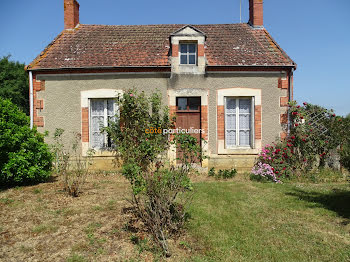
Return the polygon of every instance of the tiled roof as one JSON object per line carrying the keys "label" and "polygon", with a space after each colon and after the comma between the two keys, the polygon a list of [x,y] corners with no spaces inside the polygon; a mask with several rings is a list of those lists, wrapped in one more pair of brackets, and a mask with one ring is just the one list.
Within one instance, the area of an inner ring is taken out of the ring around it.
{"label": "tiled roof", "polygon": [[[49,69],[78,68],[119,67],[170,66],[170,46],[169,35],[185,26],[178,24],[156,25],[129,25],[121,26],[99,25],[86,25],[82,24],[73,30],[65,30],[29,65],[27,69]],[[209,25],[191,25],[206,34],[205,53],[209,66],[295,66],[295,64],[275,42],[265,29],[256,30],[246,24],[213,24]]]}

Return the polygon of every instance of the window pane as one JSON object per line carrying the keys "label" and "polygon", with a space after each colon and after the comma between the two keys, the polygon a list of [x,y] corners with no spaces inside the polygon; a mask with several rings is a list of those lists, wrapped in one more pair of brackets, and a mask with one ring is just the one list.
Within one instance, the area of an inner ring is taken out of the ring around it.
{"label": "window pane", "polygon": [[250,113],[251,109],[251,100],[249,99],[239,99],[239,112],[242,113]]}
{"label": "window pane", "polygon": [[178,110],[187,110],[187,98],[178,98],[177,101]]}
{"label": "window pane", "polygon": [[239,134],[239,139],[240,145],[245,146],[249,146],[250,144],[250,131],[240,131]]}
{"label": "window pane", "polygon": [[98,99],[95,99],[91,100],[91,114],[94,115],[103,116],[104,114],[104,100]]}
{"label": "window pane", "polygon": [[189,53],[195,53],[195,48],[196,50],[195,45],[196,44],[190,44],[189,43],[188,48]]}
{"label": "window pane", "polygon": [[250,116],[249,114],[245,114],[243,115],[239,115],[239,126],[240,130],[245,129],[250,129]]}
{"label": "window pane", "polygon": [[195,64],[196,62],[196,56],[194,55],[189,55],[189,64]]}
{"label": "window pane", "polygon": [[199,108],[201,104],[201,102],[200,98],[196,97],[190,97],[192,98],[188,98],[189,108],[189,110],[198,110],[201,108]]}
{"label": "window pane", "polygon": [[226,112],[229,113],[236,113],[236,99],[231,98],[227,98],[226,101]]}
{"label": "window pane", "polygon": [[183,53],[187,53],[187,44],[181,44],[180,47],[180,51],[183,55]]}
{"label": "window pane", "polygon": [[104,117],[102,116],[92,116],[91,126],[92,132],[99,132],[100,128],[103,126],[104,122]]}
{"label": "window pane", "polygon": [[236,130],[236,115],[234,114],[228,114],[226,117],[226,129],[231,129]]}
{"label": "window pane", "polygon": [[107,102],[107,112],[108,116],[113,116],[114,114],[114,99],[108,99]]}
{"label": "window pane", "polygon": [[228,146],[232,146],[236,145],[236,131],[232,130],[228,130],[227,132],[226,130],[226,145]]}
{"label": "window pane", "polygon": [[187,64],[187,55],[181,55],[180,59],[180,63],[183,64]]}
{"label": "window pane", "polygon": [[104,144],[104,135],[99,132],[93,132],[92,137],[92,147],[95,148],[102,148]]}

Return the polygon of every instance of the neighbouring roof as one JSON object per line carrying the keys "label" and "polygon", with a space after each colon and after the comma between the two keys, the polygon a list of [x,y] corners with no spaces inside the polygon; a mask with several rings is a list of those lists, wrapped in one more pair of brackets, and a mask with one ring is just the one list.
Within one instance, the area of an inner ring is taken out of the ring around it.
{"label": "neighbouring roof", "polygon": [[[80,24],[75,30],[65,30],[60,34],[46,48],[27,68],[31,70],[42,69],[51,69],[115,67],[155,67],[170,66],[170,45],[169,36],[185,26],[180,24],[150,25],[90,25]],[[254,29],[247,24],[211,24],[209,25],[190,25],[206,35],[205,53],[209,66],[297,66],[276,43],[265,29]]]}

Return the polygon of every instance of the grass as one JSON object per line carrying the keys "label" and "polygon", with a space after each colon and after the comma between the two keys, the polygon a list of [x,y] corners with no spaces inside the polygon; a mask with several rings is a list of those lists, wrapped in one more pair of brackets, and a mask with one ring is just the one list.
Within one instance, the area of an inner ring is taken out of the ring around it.
{"label": "grass", "polygon": [[[195,192],[187,230],[177,239],[171,239],[169,243],[173,256],[166,259],[161,257],[159,252],[152,247],[150,238],[144,231],[140,231],[140,222],[132,217],[128,211],[130,206],[126,200],[130,195],[127,182],[119,175],[108,174],[101,176],[95,175],[89,178],[83,189],[82,195],[77,198],[68,197],[62,189],[59,180],[34,186],[8,189],[0,192],[0,261],[138,261],[301,261],[350,261],[350,189],[347,183],[317,183],[313,181],[307,183],[292,182],[278,185],[274,184],[253,182],[240,175],[232,179],[221,181],[205,177],[197,177],[194,184]],[[322,180],[329,181],[326,174]]]}
{"label": "grass", "polygon": [[190,234],[194,237],[197,249],[201,254],[194,257],[193,261],[350,261],[350,205],[350,193],[348,185],[333,184],[281,184],[247,182],[227,182],[199,183],[195,185],[196,192],[193,206],[191,210],[192,219],[189,226]]}

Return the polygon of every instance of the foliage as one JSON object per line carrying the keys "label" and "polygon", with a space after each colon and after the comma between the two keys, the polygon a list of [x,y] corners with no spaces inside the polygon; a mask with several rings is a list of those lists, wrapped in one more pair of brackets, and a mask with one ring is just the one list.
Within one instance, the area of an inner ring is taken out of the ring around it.
{"label": "foliage", "polygon": [[343,118],[335,115],[332,110],[328,110],[319,106],[305,103],[301,106],[296,104],[296,102],[290,102],[290,120],[291,124],[290,133],[286,139],[270,144],[264,146],[258,158],[256,165],[253,170],[259,170],[261,163],[271,166],[273,173],[278,179],[289,178],[293,175],[298,175],[307,173],[316,168],[325,166],[326,161],[329,157],[331,152],[338,148],[343,144],[347,144],[349,140],[349,126],[346,126]]}
{"label": "foliage", "polygon": [[26,65],[18,62],[9,61],[10,56],[5,56],[0,59],[0,97],[5,99],[9,99],[28,115],[29,113],[29,91],[28,76],[24,69],[25,66]]}
{"label": "foliage", "polygon": [[280,183],[282,182],[278,179],[277,178],[273,167],[272,167],[268,164],[260,162],[258,162],[253,168],[251,176],[251,180],[262,181],[271,181],[276,183]]}
{"label": "foliage", "polygon": [[84,184],[87,177],[89,173],[89,167],[92,163],[92,157],[95,153],[93,149],[89,149],[87,153],[87,157],[83,157],[81,154],[81,135],[77,133],[74,133],[74,137],[70,144],[71,144],[71,148],[66,150],[62,137],[64,133],[64,129],[56,128],[54,135],[54,142],[51,146],[51,149],[55,157],[54,165],[56,173],[62,176],[63,185],[63,189],[70,195],[74,197],[78,197],[82,190],[82,185]]}
{"label": "foliage", "polygon": [[350,170],[350,113],[346,118],[342,118],[341,120],[343,130],[342,135],[343,137],[342,142],[340,148],[340,161],[343,167],[345,167],[349,172]]}
{"label": "foliage", "polygon": [[29,124],[29,118],[21,111],[11,101],[2,99],[0,97],[0,171],[0,185],[15,185],[36,183],[44,181],[50,177],[52,165],[52,155],[49,150],[48,146],[44,142],[44,137],[35,129],[30,129]]}
{"label": "foliage", "polygon": [[212,167],[208,172],[208,176],[213,177],[215,177],[217,179],[227,179],[232,178],[237,174],[237,170],[235,169],[219,169],[218,172],[216,172],[214,167]]}
{"label": "foliage", "polygon": [[[195,160],[202,159],[201,149],[194,137],[184,134],[177,134],[171,137],[162,134],[162,130],[174,127],[174,118],[170,119],[168,109],[162,105],[159,93],[153,93],[148,97],[143,93],[138,94],[133,90],[129,90],[116,99],[120,109],[120,113],[115,122],[111,122],[105,130],[112,139],[115,146],[117,160],[122,162],[122,173],[130,182],[133,194],[131,202],[140,217],[155,241],[163,250],[166,255],[170,255],[167,239],[171,236],[179,232],[187,218],[186,208],[190,202],[192,185],[188,175]],[[168,163],[167,153],[171,146],[180,149],[182,153],[178,160],[181,164],[175,167]],[[159,132],[145,132],[151,129],[159,130]]]}

